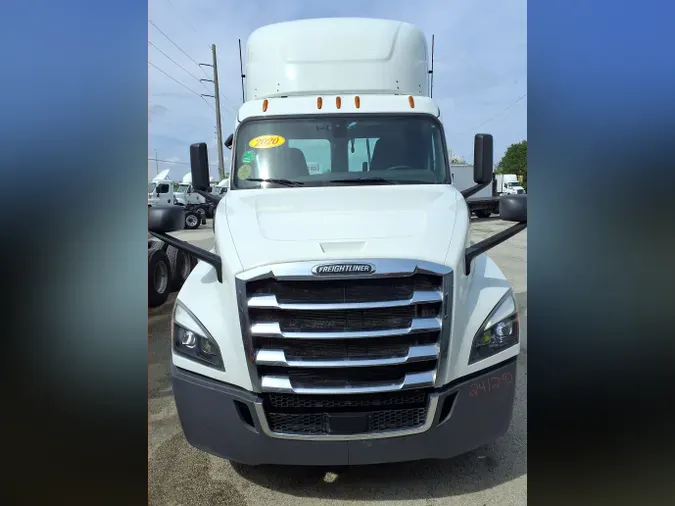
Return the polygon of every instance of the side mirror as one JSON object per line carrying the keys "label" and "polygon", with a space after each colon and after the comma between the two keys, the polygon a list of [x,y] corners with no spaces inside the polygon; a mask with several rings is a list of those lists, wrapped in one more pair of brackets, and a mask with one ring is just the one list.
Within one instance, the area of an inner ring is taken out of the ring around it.
{"label": "side mirror", "polygon": [[184,229],[185,223],[185,212],[183,207],[179,206],[168,205],[166,206],[158,206],[149,208],[148,229],[151,232],[163,233],[176,231]]}
{"label": "side mirror", "polygon": [[474,182],[478,185],[492,183],[493,175],[493,137],[489,134],[476,134],[474,138]]}
{"label": "side mirror", "polygon": [[225,141],[224,144],[228,149],[230,149],[232,148],[233,140],[233,134],[230,134]]}
{"label": "side mirror", "polygon": [[190,160],[191,164],[192,186],[196,190],[206,191],[210,183],[210,179],[208,161],[207,147],[206,143],[195,143],[190,146]]}
{"label": "side mirror", "polygon": [[155,192],[158,197],[160,194],[160,190],[158,189],[156,189],[156,192]]}
{"label": "side mirror", "polygon": [[527,223],[527,194],[515,194],[513,195],[508,195],[502,196],[499,200],[499,208],[500,218],[505,221],[511,221],[521,223]]}

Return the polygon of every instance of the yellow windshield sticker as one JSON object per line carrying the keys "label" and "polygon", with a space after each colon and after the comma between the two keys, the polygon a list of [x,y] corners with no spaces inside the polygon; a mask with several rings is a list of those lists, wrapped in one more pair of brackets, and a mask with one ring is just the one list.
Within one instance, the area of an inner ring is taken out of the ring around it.
{"label": "yellow windshield sticker", "polygon": [[245,164],[243,165],[237,169],[237,177],[240,179],[248,179],[251,175],[251,167],[249,164]]}
{"label": "yellow windshield sticker", "polygon": [[251,167],[248,163],[244,165],[240,166],[237,172],[237,174],[238,178],[243,179],[247,179],[251,174]]}
{"label": "yellow windshield sticker", "polygon": [[259,136],[253,139],[249,142],[249,146],[253,148],[259,149],[263,149],[272,148],[280,146],[285,143],[285,138],[281,136],[277,135],[262,135],[264,136]]}

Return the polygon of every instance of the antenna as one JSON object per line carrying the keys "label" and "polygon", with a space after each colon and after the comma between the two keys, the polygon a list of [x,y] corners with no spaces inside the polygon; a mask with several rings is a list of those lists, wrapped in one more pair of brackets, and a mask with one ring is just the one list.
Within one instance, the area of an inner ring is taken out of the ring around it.
{"label": "antenna", "polygon": [[241,45],[241,39],[238,39],[239,45],[240,70],[241,77],[242,95],[242,102],[245,102],[244,85],[245,73],[244,75],[243,68],[242,52]]}
{"label": "antenna", "polygon": [[430,98],[433,98],[433,80],[434,58],[434,52],[435,38],[433,34],[432,35],[432,39],[431,60],[431,68],[428,73],[431,77],[430,80]]}

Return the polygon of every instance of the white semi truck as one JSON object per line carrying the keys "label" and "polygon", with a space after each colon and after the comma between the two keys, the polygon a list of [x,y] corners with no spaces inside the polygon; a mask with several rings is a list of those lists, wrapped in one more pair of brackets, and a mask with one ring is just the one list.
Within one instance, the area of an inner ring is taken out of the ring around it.
{"label": "white semi truck", "polygon": [[516,174],[495,174],[495,192],[497,195],[520,194],[524,194],[525,190],[519,180]]}
{"label": "white semi truck", "polygon": [[213,194],[220,196],[224,196],[227,192],[229,188],[229,180],[230,179],[226,178],[216,184],[213,190]]}
{"label": "white semi truck", "polygon": [[170,170],[168,169],[157,174],[148,185],[148,206],[165,205],[175,204],[174,191],[174,181],[168,177]]}
{"label": "white semi truck", "polygon": [[204,204],[206,201],[204,197],[193,191],[192,186],[192,176],[191,172],[187,172],[182,178],[175,193],[176,203],[184,206],[190,204]]}
{"label": "white semi truck", "polygon": [[[179,204],[176,198],[176,193],[174,189],[175,182],[168,177],[170,168],[157,174],[148,185],[148,207],[172,205],[185,206],[185,204]],[[184,216],[184,224],[186,229],[196,229],[205,222],[206,213],[203,209],[200,213],[200,207],[212,207],[204,205],[202,206],[188,204]]]}
{"label": "white semi truck", "polygon": [[[395,21],[333,18],[296,21],[261,27],[251,34],[246,45],[246,100],[238,112],[233,134],[230,189],[215,209],[214,248],[208,252],[167,234],[182,227],[181,207],[150,208],[149,229],[153,235],[201,259],[178,293],[172,318],[171,371],[174,397],[185,437],[194,447],[240,464],[351,465],[450,457],[480,447],[507,432],[512,415],[517,359],[520,350],[517,302],[509,282],[486,251],[526,228],[526,195],[509,195],[500,200],[501,218],[515,223],[502,232],[472,245],[469,237],[470,221],[466,198],[492,182],[492,136],[475,135],[474,185],[461,192],[453,188],[441,112],[429,95],[429,57],[425,35],[413,25]],[[191,145],[193,187],[208,196],[209,179],[206,143]],[[321,170],[309,172],[308,161],[319,165]]]}
{"label": "white semi truck", "polygon": [[[195,191],[192,184],[192,174],[189,172],[183,176],[175,194],[175,205],[184,206],[188,209],[195,212],[200,215],[200,221],[204,218],[212,218],[214,205],[206,200],[206,198]],[[218,180],[210,180],[211,189],[211,193],[215,193]]]}

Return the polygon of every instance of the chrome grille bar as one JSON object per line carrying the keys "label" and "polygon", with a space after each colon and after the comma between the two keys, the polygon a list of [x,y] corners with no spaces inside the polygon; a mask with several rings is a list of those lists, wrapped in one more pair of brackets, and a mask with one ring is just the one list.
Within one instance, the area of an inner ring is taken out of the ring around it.
{"label": "chrome grille bar", "polygon": [[308,310],[312,311],[323,310],[372,309],[403,307],[419,304],[432,303],[441,303],[444,297],[440,291],[415,291],[411,298],[402,300],[386,301],[354,302],[316,303],[278,303],[276,295],[266,295],[254,296],[248,299],[248,308],[291,310]]}
{"label": "chrome grille bar", "polygon": [[435,381],[436,370],[423,372],[406,374],[402,381],[393,383],[386,383],[360,386],[332,387],[294,387],[289,377],[285,376],[262,376],[262,392],[288,393],[301,394],[305,395],[310,394],[362,394],[382,392],[387,392],[417,388],[425,388],[433,386]]}
{"label": "chrome grille bar", "polygon": [[362,367],[394,365],[400,365],[415,362],[434,360],[438,359],[439,351],[439,346],[435,343],[430,345],[421,345],[409,347],[408,352],[405,356],[399,357],[364,359],[324,360],[287,360],[284,350],[276,349],[257,349],[255,363],[260,366],[273,366],[307,368],[329,368]]}
{"label": "chrome grille bar", "polygon": [[358,331],[318,332],[298,332],[282,331],[278,322],[258,323],[251,325],[250,330],[251,335],[255,337],[272,337],[294,339],[358,339],[378,337],[389,337],[416,334],[427,332],[441,331],[441,323],[439,319],[435,318],[417,318],[412,321],[411,326],[407,328]]}

